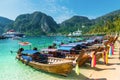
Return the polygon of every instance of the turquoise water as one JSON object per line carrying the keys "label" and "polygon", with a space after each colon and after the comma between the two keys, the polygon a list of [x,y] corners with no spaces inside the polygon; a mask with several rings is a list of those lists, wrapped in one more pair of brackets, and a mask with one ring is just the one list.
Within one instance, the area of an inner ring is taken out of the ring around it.
{"label": "turquoise water", "polygon": [[[20,46],[17,44],[21,41],[18,40],[6,39],[4,40],[0,40],[0,80],[80,80],[81,77],[76,75],[74,70],[67,76],[69,77],[65,77],[58,75],[50,73],[49,73],[42,71],[34,69],[33,68],[26,65],[22,63],[15,58],[16,56],[15,50],[16,52]],[[61,37],[48,37],[42,36],[44,37],[34,37],[24,38],[23,41],[28,41],[32,43],[32,48],[35,47],[37,47],[39,50],[48,46],[52,44],[54,40],[60,40],[60,39],[65,41],[66,40],[69,38]],[[14,51],[14,53],[9,52],[11,51]],[[30,47],[25,48],[27,49]]]}

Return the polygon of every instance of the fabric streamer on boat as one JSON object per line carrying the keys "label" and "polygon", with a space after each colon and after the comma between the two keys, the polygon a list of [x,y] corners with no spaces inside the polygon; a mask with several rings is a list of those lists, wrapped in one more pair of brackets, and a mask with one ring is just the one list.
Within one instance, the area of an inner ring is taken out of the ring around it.
{"label": "fabric streamer on boat", "polygon": [[105,59],[106,54],[105,56],[106,52],[105,49],[103,53],[102,52],[102,57],[104,61],[105,64],[106,62],[106,57]]}
{"label": "fabric streamer on boat", "polygon": [[95,67],[96,65],[96,55],[93,54],[92,57],[91,63],[91,67]]}
{"label": "fabric streamer on boat", "polygon": [[103,53],[104,54],[102,54],[105,65],[106,64],[108,63],[108,53],[105,49]]}
{"label": "fabric streamer on boat", "polygon": [[112,56],[112,46],[110,46],[109,51],[109,56]]}
{"label": "fabric streamer on boat", "polygon": [[104,60],[106,60],[106,64],[108,64],[108,53],[105,53],[106,58],[105,56],[106,59]]}
{"label": "fabric streamer on boat", "polygon": [[79,64],[76,64],[75,69],[76,74],[79,75],[80,73],[80,69],[78,65]]}
{"label": "fabric streamer on boat", "polygon": [[114,45],[112,43],[112,53],[114,56]]}

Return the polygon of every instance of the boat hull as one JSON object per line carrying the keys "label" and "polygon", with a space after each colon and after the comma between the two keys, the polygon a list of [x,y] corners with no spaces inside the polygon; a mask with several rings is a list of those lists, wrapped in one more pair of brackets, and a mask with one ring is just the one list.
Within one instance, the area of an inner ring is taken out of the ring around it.
{"label": "boat hull", "polygon": [[42,70],[48,72],[57,74],[61,75],[66,76],[71,72],[73,68],[72,61],[64,62],[63,63],[61,62],[62,63],[57,62],[56,64],[55,61],[53,65],[53,63],[51,64],[45,64],[37,62],[32,61],[28,62],[28,64],[26,60],[23,60],[23,58],[19,58],[17,55],[17,59],[18,59],[24,63],[27,63],[27,65],[28,65],[36,69]]}

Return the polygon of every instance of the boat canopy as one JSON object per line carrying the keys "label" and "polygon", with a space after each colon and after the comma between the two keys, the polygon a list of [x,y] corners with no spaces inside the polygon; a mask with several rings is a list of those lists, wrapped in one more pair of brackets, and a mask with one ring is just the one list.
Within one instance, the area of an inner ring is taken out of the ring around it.
{"label": "boat canopy", "polygon": [[41,51],[50,52],[56,52],[58,50],[56,49],[52,49],[44,48],[46,49],[42,49]]}
{"label": "boat canopy", "polygon": [[70,43],[72,44],[64,44],[60,46],[62,47],[75,47],[77,45],[74,43]]}
{"label": "boat canopy", "polygon": [[21,54],[27,54],[31,55],[39,51],[35,50],[25,50],[21,52],[23,53]]}
{"label": "boat canopy", "polygon": [[60,45],[62,46],[66,47],[64,46],[69,47],[74,47],[78,45],[82,45],[83,43],[87,43],[85,42],[75,42],[77,43],[72,43]]}
{"label": "boat canopy", "polygon": [[60,46],[60,47],[56,49],[60,50],[64,50],[69,51],[74,47],[68,46]]}
{"label": "boat canopy", "polygon": [[94,39],[90,39],[85,41],[88,43],[91,43],[95,41]]}
{"label": "boat canopy", "polygon": [[19,42],[20,45],[24,46],[31,45],[31,43],[27,42]]}

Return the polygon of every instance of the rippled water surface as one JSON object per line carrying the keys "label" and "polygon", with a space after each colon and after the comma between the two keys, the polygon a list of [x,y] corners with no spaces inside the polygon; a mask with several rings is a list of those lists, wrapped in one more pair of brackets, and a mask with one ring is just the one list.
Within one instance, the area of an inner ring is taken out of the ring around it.
{"label": "rippled water surface", "polygon": [[[74,71],[74,70],[67,76],[69,77],[64,77],[59,75],[53,74],[38,70],[34,69],[33,68],[26,65],[22,63],[15,58],[16,57],[16,53],[15,53],[18,49],[20,46],[17,44],[21,41],[18,40],[6,39],[4,40],[0,40],[0,80],[80,80],[81,77],[76,75]],[[52,44],[54,40],[67,40],[67,38],[63,37],[46,37],[42,36],[44,37],[34,37],[24,38],[23,41],[28,41],[32,43],[32,47],[30,48],[36,47],[40,50],[42,48],[48,47],[47,46]],[[25,48],[27,49],[30,47]],[[12,50],[12,54],[11,52]]]}

